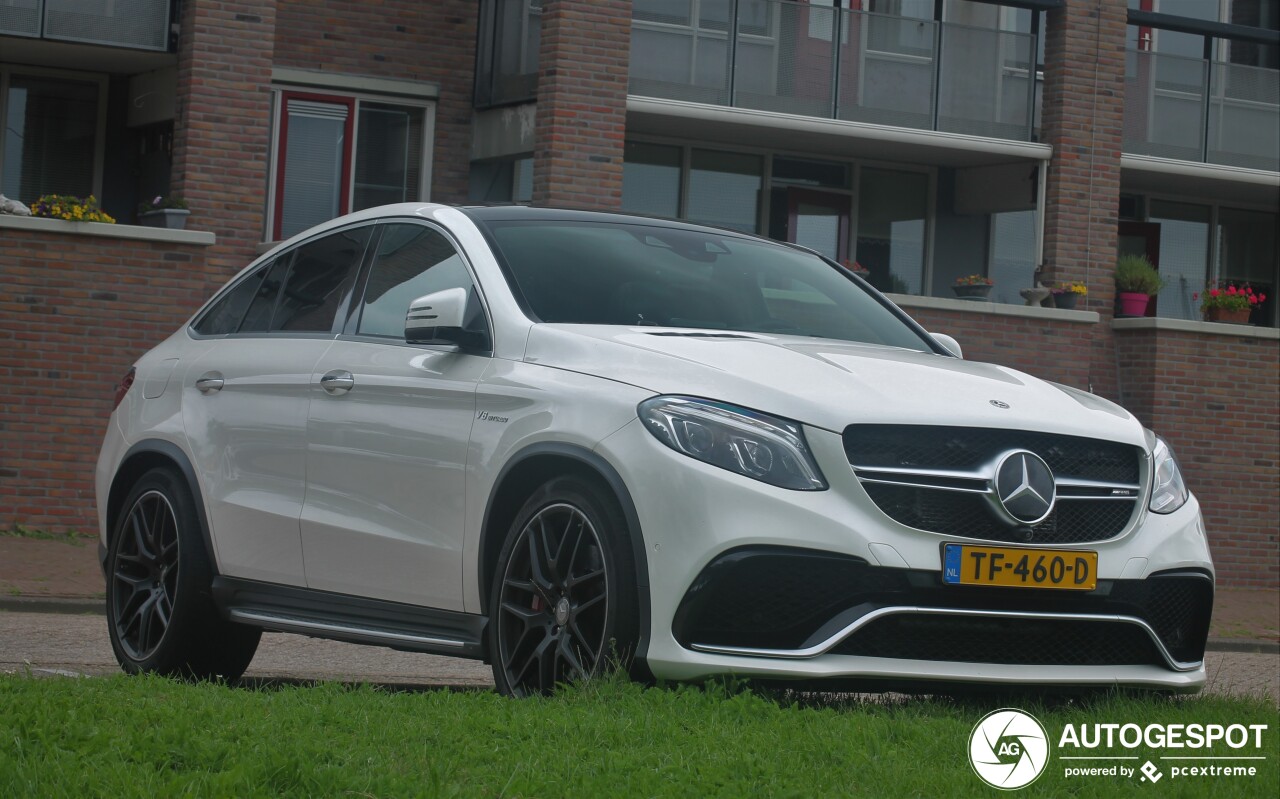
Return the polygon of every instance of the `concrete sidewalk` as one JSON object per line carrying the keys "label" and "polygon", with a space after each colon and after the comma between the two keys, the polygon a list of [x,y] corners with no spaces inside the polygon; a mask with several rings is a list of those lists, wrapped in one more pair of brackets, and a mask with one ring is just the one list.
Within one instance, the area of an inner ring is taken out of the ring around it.
{"label": "concrete sidewalk", "polygon": [[[103,579],[97,559],[97,539],[82,537],[36,538],[0,533],[0,609],[68,613],[102,612],[105,596]],[[1222,588],[1217,591],[1208,649],[1216,651],[1280,653],[1280,591]]]}

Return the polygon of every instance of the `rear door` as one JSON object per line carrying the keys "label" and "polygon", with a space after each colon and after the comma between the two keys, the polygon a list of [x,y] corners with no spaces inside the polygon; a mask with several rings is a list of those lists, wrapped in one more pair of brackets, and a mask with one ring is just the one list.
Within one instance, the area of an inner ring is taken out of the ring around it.
{"label": "rear door", "polygon": [[[313,369],[307,433],[307,490],[301,522],[307,581],[311,588],[462,611],[461,579],[468,441],[474,418],[477,382],[490,362],[488,328],[478,293],[466,263],[450,238],[434,225],[409,220],[384,223],[361,300],[353,307],[347,330],[320,359]],[[439,347],[408,345],[404,338],[405,315],[412,299],[455,286],[465,288],[470,295],[468,328],[474,346],[455,352]]]}
{"label": "rear door", "polygon": [[225,575],[295,585],[305,585],[298,521],[305,487],[305,438],[312,366],[332,344],[340,311],[348,304],[357,271],[373,228],[369,225],[320,236],[276,257],[227,294],[236,301],[218,302],[196,325],[196,333],[208,336],[208,347],[183,371],[183,421],[204,493],[219,567]]}

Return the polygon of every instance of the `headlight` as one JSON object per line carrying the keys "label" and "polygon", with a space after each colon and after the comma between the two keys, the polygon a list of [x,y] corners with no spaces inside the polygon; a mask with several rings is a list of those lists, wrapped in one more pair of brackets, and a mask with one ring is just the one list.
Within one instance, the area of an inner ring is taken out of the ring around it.
{"label": "headlight", "polygon": [[1151,511],[1163,514],[1172,513],[1184,505],[1189,498],[1189,494],[1173,452],[1166,442],[1161,438],[1148,431],[1148,437],[1155,439],[1152,451],[1153,463],[1153,488],[1149,506]]}
{"label": "headlight", "polygon": [[792,422],[728,404],[687,397],[663,396],[643,401],[638,407],[638,415],[652,434],[672,449],[710,464],[780,487],[798,490],[825,490],[827,485],[809,451],[800,426]]}

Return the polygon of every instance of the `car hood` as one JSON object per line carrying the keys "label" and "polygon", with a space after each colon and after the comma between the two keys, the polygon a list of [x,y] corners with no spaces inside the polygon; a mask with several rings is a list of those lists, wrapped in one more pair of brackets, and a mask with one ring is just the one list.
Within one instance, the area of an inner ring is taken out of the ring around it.
{"label": "car hood", "polygon": [[597,376],[665,394],[700,396],[737,404],[837,432],[854,423],[940,424],[1021,429],[1109,439],[1144,446],[1143,431],[1134,417],[1117,405],[1087,393],[1050,383],[1005,367],[885,346],[800,337],[669,328],[592,325],[537,324],[531,329],[526,349],[525,362]]}

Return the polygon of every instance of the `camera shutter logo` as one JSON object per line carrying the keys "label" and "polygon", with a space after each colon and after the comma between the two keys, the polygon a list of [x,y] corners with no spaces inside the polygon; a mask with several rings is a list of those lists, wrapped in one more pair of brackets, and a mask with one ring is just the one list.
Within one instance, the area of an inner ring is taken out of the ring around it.
{"label": "camera shutter logo", "polygon": [[969,740],[969,759],[974,772],[984,782],[997,789],[1012,790],[1031,784],[1043,773],[1048,762],[1050,746],[1045,728],[1036,718],[1018,709],[1005,708],[988,713],[974,727]]}

